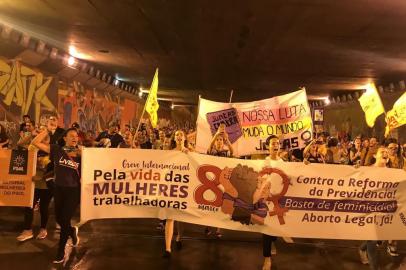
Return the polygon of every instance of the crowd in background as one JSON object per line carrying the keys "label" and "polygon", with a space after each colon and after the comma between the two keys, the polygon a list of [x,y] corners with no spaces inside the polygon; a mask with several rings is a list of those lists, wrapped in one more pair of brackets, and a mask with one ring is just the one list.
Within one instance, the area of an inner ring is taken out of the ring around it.
{"label": "crowd in background", "polygon": [[[39,206],[41,217],[41,228],[36,239],[43,239],[47,237],[48,208],[53,195],[57,196],[55,186],[49,184],[55,182],[47,180],[58,177],[54,174],[52,159],[58,155],[67,157],[80,164],[80,146],[89,147],[129,148],[189,151],[194,151],[196,134],[195,129],[191,123],[173,123],[153,129],[147,120],[136,127],[128,125],[121,126],[117,123],[111,123],[107,129],[97,134],[92,131],[83,131],[78,123],[73,123],[71,128],[67,130],[58,127],[58,119],[56,115],[48,117],[46,125],[36,125],[29,116],[25,115],[21,124],[18,138],[8,138],[4,127],[0,125],[0,148],[37,149],[37,172],[35,186],[34,204]],[[361,166],[374,166],[377,154],[380,150],[380,157],[388,160],[383,164],[387,167],[406,170],[406,142],[402,144],[394,138],[387,138],[380,142],[377,137],[366,137],[361,135],[351,139],[349,135],[338,137],[330,136],[326,131],[314,135],[314,139],[310,140],[304,149],[288,149],[274,135],[273,142],[278,144],[277,155],[274,159],[280,159],[286,162],[322,163]],[[214,135],[211,142],[207,147],[207,154],[224,157],[233,157],[234,153],[232,145],[229,140],[223,123]],[[57,222],[63,225],[61,233],[61,248],[65,246],[66,240],[70,237],[77,243],[77,229],[70,226],[70,220],[79,202],[79,199],[72,204],[59,209],[59,222],[57,217]],[[26,208],[24,214],[24,231],[17,237],[17,241],[25,241],[34,237],[32,228],[33,216],[33,208]],[[166,246],[165,255],[170,257],[170,249],[173,231],[173,220],[167,220],[166,224],[161,222],[160,227],[165,229],[165,238],[169,237]],[[392,256],[397,256],[396,241],[390,241],[387,247],[388,253]],[[366,243],[360,251],[361,258],[363,263],[368,263]],[[207,236],[213,234],[218,238],[222,237],[220,229],[212,232],[208,226],[205,231]],[[76,169],[77,176],[73,173],[72,179],[78,177],[79,186],[80,188],[80,172],[79,165]],[[252,156],[239,158],[265,159],[267,155]],[[270,245],[274,240],[267,240],[266,249],[270,256]],[[178,234],[176,238],[177,246],[180,242],[180,227],[178,227]],[[56,262],[61,261],[61,251],[59,251]],[[268,146],[271,152],[275,150],[270,142]],[[60,148],[52,148],[51,145],[59,145]],[[271,268],[268,263],[264,269]],[[64,200],[72,197],[68,194]],[[71,209],[67,214],[66,209]],[[171,233],[167,235],[168,229]]]}
{"label": "crowd in background", "polygon": [[[326,132],[322,132],[314,135],[315,139],[311,140],[304,149],[289,149],[283,145],[281,146],[280,157],[285,161],[297,162],[302,161],[310,163],[319,163],[368,166],[374,163],[374,156],[380,146],[385,146],[389,150],[390,160],[387,167],[406,169],[406,141],[400,142],[393,138],[389,138],[379,141],[378,137],[373,136],[369,137],[360,135],[353,138],[349,135],[337,137],[331,136]],[[83,131],[78,123],[73,123],[71,127],[77,129],[79,138],[79,144],[88,147],[134,148],[147,149],[169,149],[171,144],[173,144],[173,137],[176,130],[181,130],[185,133],[187,141],[187,147],[193,151],[195,144],[194,139],[190,140],[191,136],[195,139],[195,127],[190,122],[182,123],[166,123],[168,125],[153,129],[147,120],[138,127],[134,127],[127,124],[121,126],[117,123],[111,123],[107,129],[97,134],[93,131]],[[19,138],[8,138],[5,128],[0,125],[0,148],[9,148],[14,147],[23,148],[27,148],[33,138],[43,130],[47,128],[46,125],[36,125],[27,114],[20,125]],[[62,135],[63,129],[58,127],[57,134]],[[56,116],[51,116],[51,118],[56,118]],[[229,149],[231,145],[225,147]],[[255,158],[259,158],[257,154]]]}

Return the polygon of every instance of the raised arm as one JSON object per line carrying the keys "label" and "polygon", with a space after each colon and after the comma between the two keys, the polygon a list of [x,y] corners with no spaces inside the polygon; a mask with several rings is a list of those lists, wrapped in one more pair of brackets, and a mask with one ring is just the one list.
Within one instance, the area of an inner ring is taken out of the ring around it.
{"label": "raised arm", "polygon": [[227,135],[226,137],[226,144],[229,150],[231,158],[232,156],[233,158],[233,148],[231,143]]}
{"label": "raised arm", "polygon": [[17,143],[17,146],[23,146],[29,144],[29,142],[30,142],[32,138],[31,135],[25,136],[24,137],[24,133],[21,137],[20,135],[20,138]]}
{"label": "raised arm", "polygon": [[3,148],[3,146],[9,143],[9,139],[8,139],[4,142],[0,143],[0,148]]}
{"label": "raised arm", "polygon": [[48,131],[46,130],[45,130],[40,133],[33,139],[31,143],[39,149],[47,153],[50,153],[50,147],[49,143],[45,143],[43,142],[44,140],[48,135]]}
{"label": "raised arm", "polygon": [[304,148],[303,153],[303,155],[306,155],[310,150],[311,146],[315,143],[316,143],[316,140],[314,139]]}
{"label": "raised arm", "polygon": [[207,151],[207,153],[210,153],[214,145],[215,141],[217,137],[217,132],[213,137],[211,142]]}

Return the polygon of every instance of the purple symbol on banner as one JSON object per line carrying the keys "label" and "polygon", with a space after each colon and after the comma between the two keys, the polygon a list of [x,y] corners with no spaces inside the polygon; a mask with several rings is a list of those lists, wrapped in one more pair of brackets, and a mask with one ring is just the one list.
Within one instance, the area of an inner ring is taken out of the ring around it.
{"label": "purple symbol on banner", "polygon": [[236,109],[232,108],[231,109],[227,109],[215,112],[207,113],[206,116],[208,123],[209,123],[212,135],[216,133],[219,126],[223,123],[226,127],[226,131],[228,135],[230,142],[233,143],[239,139],[242,135],[242,130],[238,115]]}

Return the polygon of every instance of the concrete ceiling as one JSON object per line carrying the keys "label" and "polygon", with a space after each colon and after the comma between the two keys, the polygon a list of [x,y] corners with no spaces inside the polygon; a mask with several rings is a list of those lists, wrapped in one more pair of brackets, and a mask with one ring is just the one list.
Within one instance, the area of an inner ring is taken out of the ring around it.
{"label": "concrete ceiling", "polygon": [[291,0],[277,1],[271,0],[257,1],[235,0],[213,1],[191,0],[87,0],[1,0],[0,5],[0,22],[67,51],[71,45],[76,49],[75,56],[101,66],[107,71],[121,79],[148,88],[156,66],[160,69],[160,87],[166,89],[186,101],[195,102],[197,93],[216,100],[228,100],[229,90],[234,89],[234,101],[264,98],[295,90],[304,85],[310,95],[325,96],[336,91],[361,89],[364,84],[370,81],[382,83],[404,79],[406,70],[406,0],[383,1],[379,0]]}

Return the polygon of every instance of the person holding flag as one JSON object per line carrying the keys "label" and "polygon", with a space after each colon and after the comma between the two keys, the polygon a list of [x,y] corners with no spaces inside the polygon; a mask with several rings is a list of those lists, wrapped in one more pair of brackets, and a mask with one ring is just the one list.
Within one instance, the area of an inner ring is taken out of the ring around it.
{"label": "person holding flag", "polygon": [[157,112],[159,108],[158,97],[157,98],[158,84],[158,68],[157,68],[152,82],[151,85],[147,100],[146,100],[143,111],[140,118],[137,128],[134,133],[135,133],[134,138],[133,144],[138,145],[142,143],[139,141],[138,134],[139,134],[141,125],[143,120],[144,112],[147,111],[150,116],[150,121],[152,128],[156,128],[158,123],[158,116]]}

